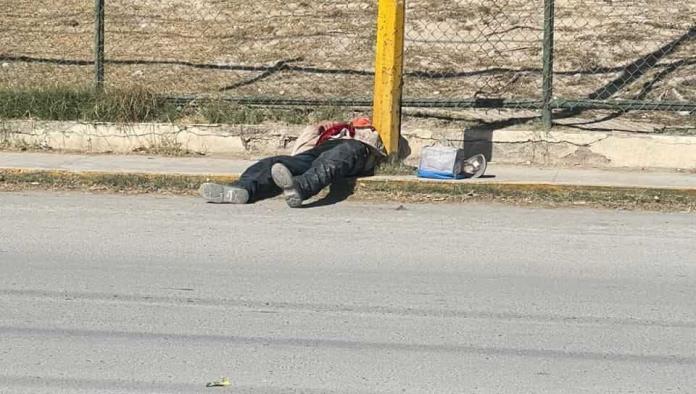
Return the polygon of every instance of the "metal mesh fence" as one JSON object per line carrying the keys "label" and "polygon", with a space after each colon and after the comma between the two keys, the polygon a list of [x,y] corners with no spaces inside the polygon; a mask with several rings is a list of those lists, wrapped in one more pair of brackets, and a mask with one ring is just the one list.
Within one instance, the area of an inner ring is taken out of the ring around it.
{"label": "metal mesh fence", "polygon": [[[105,83],[108,88],[144,87],[168,97],[231,97],[264,103],[312,105],[318,102],[369,105],[372,92],[377,0],[260,0],[252,2],[209,0],[105,0]],[[556,0],[552,107],[565,111],[589,108],[638,109],[665,109],[693,113],[696,103],[696,3],[689,0]],[[454,107],[471,106],[542,109],[546,92],[543,88],[544,10],[550,0],[408,0],[406,16],[404,103],[409,106]],[[92,1],[64,0],[0,0],[0,89],[26,89],[53,86],[90,87],[94,85],[95,5]]]}
{"label": "metal mesh fence", "polygon": [[655,104],[674,105],[671,109],[678,111],[686,109],[686,103],[696,103],[696,3],[688,0],[675,0],[667,2],[656,0],[556,0],[555,28],[555,69],[554,96],[570,99],[615,100],[632,100],[630,108],[635,109],[649,108]]}
{"label": "metal mesh fence", "polygon": [[55,85],[88,87],[93,81],[94,58],[93,54],[94,20],[94,4],[88,1],[68,0],[0,0],[0,88],[19,89],[41,88]]}
{"label": "metal mesh fence", "polygon": [[502,100],[508,101],[513,107],[522,103],[515,103],[513,99],[541,99],[542,78],[540,64],[542,50],[543,16],[543,0],[485,0],[445,2],[437,0],[412,0],[407,3],[404,97],[408,100],[426,99],[444,104],[461,101],[463,105],[474,99],[500,99],[491,101],[491,105],[502,105]]}
{"label": "metal mesh fence", "polygon": [[[376,17],[376,2],[369,0],[345,0],[301,1],[261,0],[254,2],[187,0],[105,0],[105,87],[129,88],[134,86],[145,87],[167,96],[211,96],[259,97],[280,100],[288,99],[354,99],[369,100],[372,90]],[[93,2],[63,0],[41,1],[20,0],[17,7],[3,7],[2,57],[5,62],[0,83],[3,87],[21,88],[54,85],[90,85],[93,81],[95,7]]]}
{"label": "metal mesh fence", "polygon": [[107,73],[109,83],[145,85],[168,95],[184,95],[197,94],[276,98],[315,99],[369,97],[371,92],[376,4],[368,0],[347,0],[299,1],[263,0],[252,2],[188,0],[107,0],[106,35]]}

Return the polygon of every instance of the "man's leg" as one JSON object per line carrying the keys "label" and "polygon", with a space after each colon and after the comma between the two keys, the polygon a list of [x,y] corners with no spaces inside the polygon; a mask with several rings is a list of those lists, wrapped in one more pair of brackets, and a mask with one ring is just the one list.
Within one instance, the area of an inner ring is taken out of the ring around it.
{"label": "man's leg", "polygon": [[266,198],[272,197],[281,193],[283,191],[273,182],[271,171],[274,164],[281,163],[287,167],[292,173],[298,175],[310,168],[311,164],[315,157],[310,154],[302,154],[295,156],[276,156],[263,159],[251,166],[243,173],[238,181],[232,185],[223,185],[212,183],[205,183],[200,187],[199,192],[203,198],[210,202],[217,203],[229,203],[240,204],[257,201]]}
{"label": "man's leg", "polygon": [[317,194],[325,187],[344,177],[359,176],[364,170],[369,158],[373,154],[366,145],[358,141],[352,140],[343,140],[341,141],[330,141],[318,148],[322,148],[318,157],[312,163],[310,168],[300,175],[295,174],[281,163],[275,164],[272,169],[273,180],[284,192],[288,205],[295,207],[301,206],[303,200],[307,199]]}

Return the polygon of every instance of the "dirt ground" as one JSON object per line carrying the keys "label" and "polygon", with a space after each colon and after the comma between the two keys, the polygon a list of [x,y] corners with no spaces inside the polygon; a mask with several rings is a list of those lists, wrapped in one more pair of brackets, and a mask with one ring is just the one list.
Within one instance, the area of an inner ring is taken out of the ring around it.
{"label": "dirt ground", "polygon": [[[377,12],[375,0],[254,0],[106,0],[106,76],[108,85],[123,87],[140,84],[171,95],[212,94],[299,98],[370,97]],[[556,0],[555,96],[568,99],[594,98],[696,101],[696,1],[684,0]],[[404,92],[406,98],[446,99],[491,98],[541,98],[541,54],[543,15],[543,0],[408,0]],[[20,88],[59,85],[89,86],[93,79],[94,2],[73,0],[0,0],[0,88]],[[695,118],[686,116],[687,124]]]}

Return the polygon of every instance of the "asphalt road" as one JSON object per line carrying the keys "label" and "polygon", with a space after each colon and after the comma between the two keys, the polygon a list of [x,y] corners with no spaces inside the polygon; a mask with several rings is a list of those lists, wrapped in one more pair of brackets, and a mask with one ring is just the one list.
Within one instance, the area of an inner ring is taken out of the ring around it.
{"label": "asphalt road", "polygon": [[[696,388],[696,215],[615,211],[526,209],[491,205],[407,205],[345,202],[335,206],[290,211],[280,200],[249,206],[215,206],[193,198],[75,194],[0,193],[0,393],[215,392],[438,392],[522,393],[531,392],[694,392]],[[225,375],[231,379],[228,388],[204,388],[207,382]]]}

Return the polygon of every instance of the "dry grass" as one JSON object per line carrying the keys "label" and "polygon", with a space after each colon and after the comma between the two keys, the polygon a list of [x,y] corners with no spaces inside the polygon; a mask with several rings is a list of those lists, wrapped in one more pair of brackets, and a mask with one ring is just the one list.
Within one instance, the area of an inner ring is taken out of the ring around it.
{"label": "dry grass", "polygon": [[[123,89],[142,86],[167,94],[220,94],[304,98],[369,97],[371,93],[376,11],[374,0],[264,0],[244,2],[189,0],[106,0],[106,25],[107,77],[109,85]],[[540,62],[543,15],[542,0],[476,0],[470,1],[412,0],[408,2],[405,97],[455,99],[475,97],[536,98],[541,96]],[[580,98],[605,91],[601,88],[620,76],[626,66],[660,49],[695,27],[696,3],[689,0],[662,1],[658,0],[557,0],[556,96],[568,98]],[[0,56],[24,56],[35,58],[89,61],[93,56],[93,3],[74,0],[18,0],[0,10]],[[610,98],[696,101],[696,38],[690,38],[645,70],[645,74],[620,89]],[[92,83],[92,65],[54,64],[5,60],[0,69],[0,88],[34,88],[54,85],[86,87]]]}
{"label": "dry grass", "polygon": [[[205,123],[250,124],[259,124],[265,122],[276,122],[284,124],[306,124],[328,119],[349,119],[360,114],[338,106],[309,108],[303,107],[276,107],[246,106],[219,100],[199,100],[183,105],[173,103],[152,91],[137,88],[128,90],[108,89],[99,94],[92,89],[74,90],[76,89],[55,87],[31,90],[0,90],[0,119],[30,119],[99,122],[130,123],[153,122],[191,124]],[[3,125],[0,121],[0,139],[3,135]]]}
{"label": "dry grass", "polygon": [[[405,203],[447,203],[494,202],[507,204],[552,207],[593,207],[617,209],[634,209],[662,211],[696,212],[696,193],[692,190],[677,190],[622,188],[583,186],[560,186],[529,184],[481,184],[461,182],[433,182],[372,180],[368,179],[358,180],[351,199],[389,201]],[[234,181],[235,177],[217,177],[156,174],[100,173],[93,172],[77,173],[61,171],[29,171],[0,169],[0,191],[51,190],[66,190],[131,194],[150,193],[193,195],[202,182],[215,182],[226,183]],[[318,197],[326,196],[326,191]]]}

